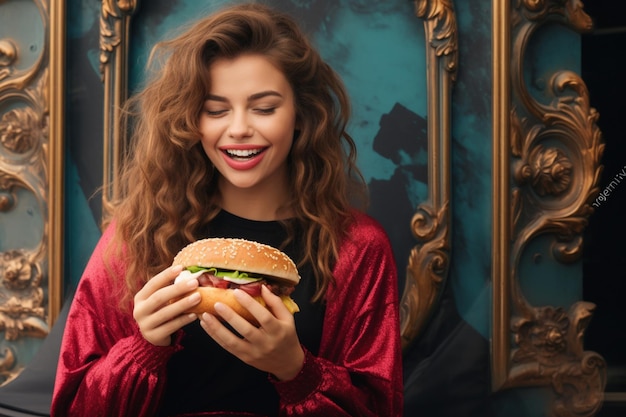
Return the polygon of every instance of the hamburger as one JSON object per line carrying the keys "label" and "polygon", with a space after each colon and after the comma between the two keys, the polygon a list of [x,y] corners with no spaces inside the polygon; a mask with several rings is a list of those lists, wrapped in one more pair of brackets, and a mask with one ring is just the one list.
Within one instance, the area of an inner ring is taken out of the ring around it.
{"label": "hamburger", "polygon": [[261,295],[261,289],[264,284],[271,292],[280,297],[287,309],[293,314],[299,311],[299,307],[290,296],[300,279],[296,265],[288,255],[272,246],[244,239],[228,238],[208,238],[193,242],[184,247],[174,258],[173,265],[181,265],[184,269],[176,280],[198,279],[200,286],[195,290],[201,294],[201,302],[185,312],[199,314],[206,312],[215,315],[214,305],[218,301],[228,306],[255,326],[259,324],[251,313],[237,302],[234,296],[234,289],[240,289],[246,292],[262,305],[267,306]]}

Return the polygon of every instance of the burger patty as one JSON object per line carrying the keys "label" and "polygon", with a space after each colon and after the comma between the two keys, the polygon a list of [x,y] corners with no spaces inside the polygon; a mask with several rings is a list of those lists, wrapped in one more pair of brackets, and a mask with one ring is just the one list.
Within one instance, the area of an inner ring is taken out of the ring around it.
{"label": "burger patty", "polygon": [[240,284],[228,281],[216,276],[211,273],[203,273],[198,279],[200,286],[227,289],[236,289],[238,288],[246,292],[253,297],[261,297],[261,288],[263,284],[273,293],[278,296],[290,296],[296,287],[284,285],[275,283],[271,283],[264,279],[244,284]]}

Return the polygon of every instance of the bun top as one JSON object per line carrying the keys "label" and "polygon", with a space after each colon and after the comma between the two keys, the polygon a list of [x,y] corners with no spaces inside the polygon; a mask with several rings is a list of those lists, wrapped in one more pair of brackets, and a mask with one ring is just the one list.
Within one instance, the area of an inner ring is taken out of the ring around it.
{"label": "bun top", "polygon": [[174,258],[173,265],[210,267],[254,273],[285,281],[292,285],[297,285],[301,279],[295,264],[285,253],[269,245],[243,239],[227,238],[208,238],[193,242],[184,247]]}

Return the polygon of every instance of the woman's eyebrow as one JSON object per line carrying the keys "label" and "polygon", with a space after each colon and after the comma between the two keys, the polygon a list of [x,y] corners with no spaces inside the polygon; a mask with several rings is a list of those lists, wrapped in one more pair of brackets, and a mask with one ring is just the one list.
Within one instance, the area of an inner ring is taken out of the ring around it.
{"label": "woman's eyebrow", "polygon": [[276,96],[282,98],[283,96],[279,93],[276,91],[272,90],[268,90],[268,91],[259,92],[252,95],[248,98],[248,101],[252,101],[260,99],[269,96]]}
{"label": "woman's eyebrow", "polygon": [[[267,91],[263,91],[252,95],[248,97],[248,101],[253,101],[269,96],[275,96],[280,98],[284,97],[276,91],[272,90]],[[228,102],[228,98],[218,95],[210,94],[206,97],[205,101],[209,101]]]}

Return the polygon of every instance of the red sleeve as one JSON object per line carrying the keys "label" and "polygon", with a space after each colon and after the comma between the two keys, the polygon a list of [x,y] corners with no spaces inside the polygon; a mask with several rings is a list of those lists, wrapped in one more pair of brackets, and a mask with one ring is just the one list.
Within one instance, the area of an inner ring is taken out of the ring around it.
{"label": "red sleeve", "polygon": [[144,340],[132,316],[132,310],[121,310],[119,300],[119,290],[125,268],[119,262],[105,265],[102,257],[104,249],[112,234],[110,227],[101,238],[87,266],[77,289],[67,320],[60,352],[51,410],[51,417],[93,416],[97,415],[142,417],[154,415],[165,383],[166,363],[177,348],[172,346],[166,347],[157,347]]}
{"label": "red sleeve", "polygon": [[274,382],[281,398],[281,416],[323,415],[329,417],[351,416],[356,417],[401,417],[403,404],[402,358],[401,354],[397,273],[391,245],[383,229],[372,219],[360,213],[342,246],[334,272],[337,285],[328,292],[323,334],[318,357],[306,352],[305,364],[299,375],[291,381]]}

